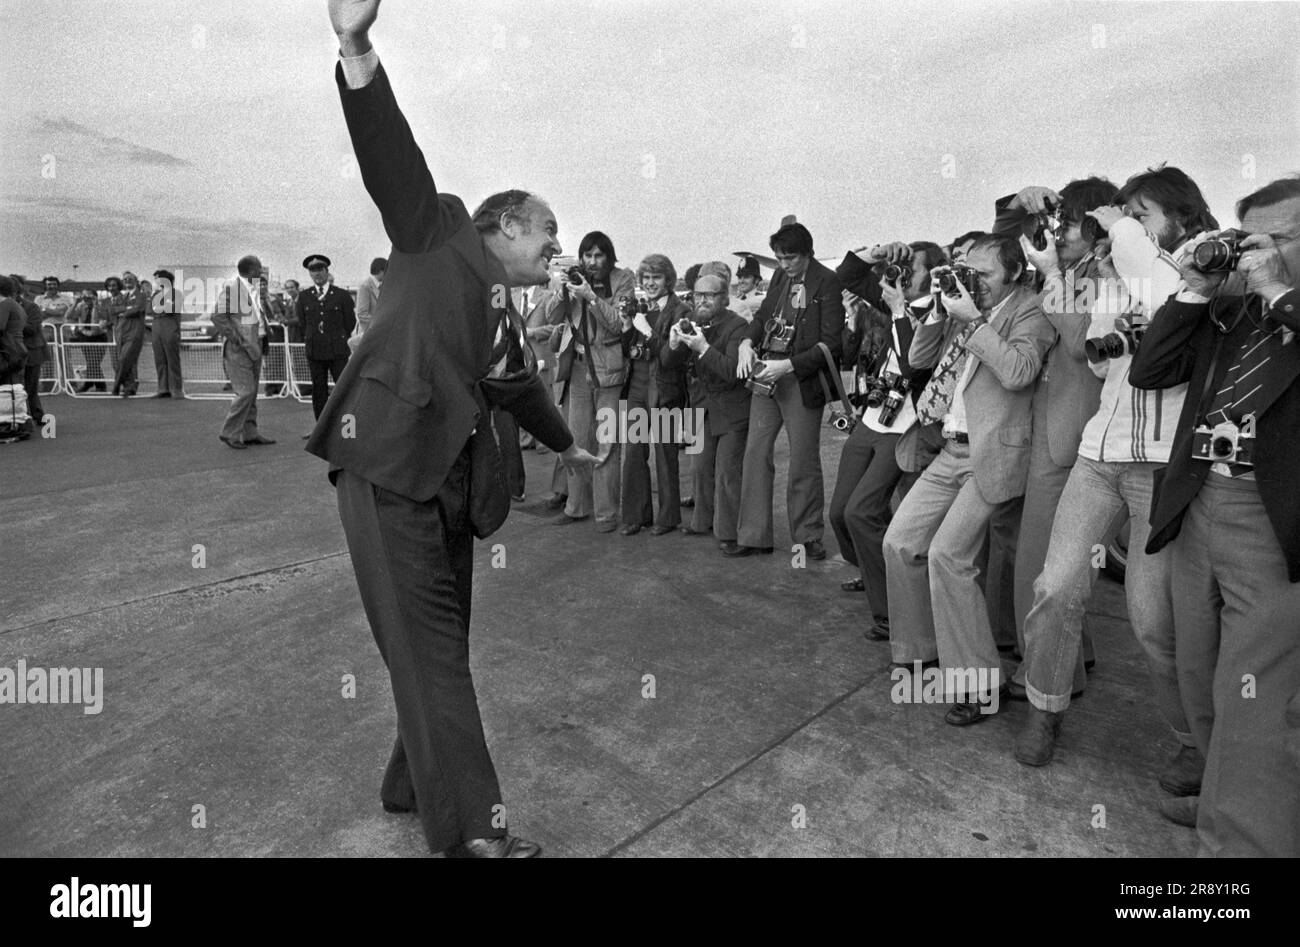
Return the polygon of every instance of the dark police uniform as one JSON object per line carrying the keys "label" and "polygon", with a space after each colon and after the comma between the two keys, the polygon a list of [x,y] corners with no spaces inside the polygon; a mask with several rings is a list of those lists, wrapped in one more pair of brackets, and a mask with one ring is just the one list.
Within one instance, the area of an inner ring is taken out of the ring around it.
{"label": "dark police uniform", "polygon": [[[318,287],[312,285],[301,290],[296,305],[296,312],[302,329],[312,384],[312,402],[314,414],[318,419],[329,395],[328,381],[330,377],[337,383],[348,361],[350,350],[347,341],[356,325],[355,302],[349,293],[331,283],[323,297]],[[328,258],[313,256],[304,261],[305,267],[318,259],[329,265]]]}

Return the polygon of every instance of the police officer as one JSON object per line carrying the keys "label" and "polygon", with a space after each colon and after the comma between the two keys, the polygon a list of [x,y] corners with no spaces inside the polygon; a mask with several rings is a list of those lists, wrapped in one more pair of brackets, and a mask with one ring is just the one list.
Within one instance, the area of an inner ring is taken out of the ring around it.
{"label": "police officer", "polygon": [[303,265],[308,271],[314,285],[302,291],[297,298],[296,313],[303,333],[312,386],[312,402],[314,414],[318,419],[329,395],[328,380],[332,377],[336,384],[347,363],[350,351],[347,341],[356,325],[355,302],[349,293],[334,286],[329,270],[330,259],[316,253],[304,259]]}

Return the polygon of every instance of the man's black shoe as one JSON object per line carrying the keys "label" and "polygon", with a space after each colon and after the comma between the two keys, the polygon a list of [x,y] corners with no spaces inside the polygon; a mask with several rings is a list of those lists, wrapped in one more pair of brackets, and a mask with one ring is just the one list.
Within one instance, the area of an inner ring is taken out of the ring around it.
{"label": "man's black shoe", "polygon": [[248,445],[272,445],[278,442],[275,440],[258,435],[250,439],[247,439],[244,443]]}
{"label": "man's black shoe", "polygon": [[867,640],[874,641],[890,641],[890,631],[887,626],[883,627],[876,623],[874,623],[862,633]]}
{"label": "man's black shoe", "polygon": [[709,535],[710,530],[696,530],[688,525],[683,525],[678,529],[684,534],[690,536],[700,536]]}
{"label": "man's black shoe", "polygon": [[223,436],[219,436],[219,439],[233,449],[247,449],[247,445],[245,443],[228,439]]}
{"label": "man's black shoe", "polygon": [[649,530],[651,535],[656,536],[660,536],[675,531],[675,527],[663,525],[654,525]]}
{"label": "man's black shoe", "polygon": [[732,558],[746,557],[761,554],[765,555],[774,553],[774,547],[754,547],[736,544],[732,549],[723,549],[723,554]]}
{"label": "man's black shoe", "polygon": [[168,398],[172,397],[171,393],[167,391],[162,391],[156,393],[150,397],[157,399]]}
{"label": "man's black shoe", "polygon": [[417,812],[417,808],[413,803],[410,807],[384,801],[381,803],[384,811],[393,814],[405,814]]}
{"label": "man's black shoe", "polygon": [[555,494],[546,501],[545,506],[546,510],[557,510],[563,508],[568,499],[567,495],[561,494]]}
{"label": "man's black shoe", "polygon": [[719,549],[726,555],[735,555],[738,544],[734,541],[723,541],[719,543]]}
{"label": "man's black shoe", "polygon": [[446,857],[453,858],[531,858],[541,854],[541,848],[538,844],[513,836],[508,835],[500,837],[468,840],[447,850]]}
{"label": "man's black shoe", "polygon": [[[905,669],[911,671],[915,669],[915,665],[919,662],[892,662],[889,667],[891,671],[901,669]],[[921,671],[930,668],[938,667],[938,658],[920,662]]]}
{"label": "man's black shoe", "polygon": [[841,590],[848,592],[865,592],[865,586],[861,576],[841,583]]}
{"label": "man's black shoe", "polygon": [[826,552],[823,543],[819,541],[811,541],[803,544],[803,546],[806,558],[819,561],[826,559]]}

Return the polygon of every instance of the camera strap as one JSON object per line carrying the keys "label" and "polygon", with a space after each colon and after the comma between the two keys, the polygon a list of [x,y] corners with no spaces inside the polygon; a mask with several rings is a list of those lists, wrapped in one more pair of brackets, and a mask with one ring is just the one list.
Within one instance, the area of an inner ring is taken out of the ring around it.
{"label": "camera strap", "polygon": [[848,417],[852,417],[855,413],[847,397],[839,371],[829,347],[823,342],[818,342],[817,346],[821,351],[825,361],[826,372],[818,371],[825,396],[829,403],[835,400],[824,375],[829,374],[832,380],[845,414]]}

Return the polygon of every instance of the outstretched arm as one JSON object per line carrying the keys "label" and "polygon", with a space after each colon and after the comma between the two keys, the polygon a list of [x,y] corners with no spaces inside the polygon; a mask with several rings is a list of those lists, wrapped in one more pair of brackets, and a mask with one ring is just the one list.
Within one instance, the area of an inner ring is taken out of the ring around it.
{"label": "outstretched arm", "polygon": [[344,61],[339,64],[336,75],[345,116],[362,180],[381,214],[388,234],[398,252],[417,253],[430,251],[452,232],[456,224],[439,198],[432,175],[402,113],[369,38],[369,29],[377,17],[379,0],[330,0],[329,12]]}

